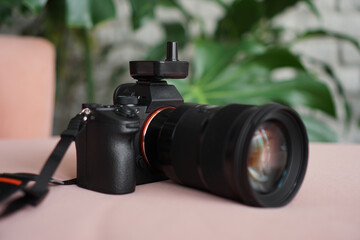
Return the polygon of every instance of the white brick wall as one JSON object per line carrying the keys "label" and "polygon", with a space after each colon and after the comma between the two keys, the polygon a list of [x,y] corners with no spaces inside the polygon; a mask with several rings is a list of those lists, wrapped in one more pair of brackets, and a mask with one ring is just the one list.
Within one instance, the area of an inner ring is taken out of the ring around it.
{"label": "white brick wall", "polygon": [[[360,116],[360,54],[353,45],[347,42],[329,38],[316,38],[299,42],[293,46],[293,50],[301,54],[319,59],[330,64],[343,85],[346,95],[355,113],[350,127],[351,131],[343,134],[340,140],[345,141],[353,141],[360,142],[360,135],[359,131],[355,126]],[[322,28],[341,33],[351,36],[360,42],[360,0],[316,0],[315,3],[321,14],[321,18],[317,19],[310,11],[306,4],[302,3],[298,4],[295,8],[290,9],[276,19],[276,25],[288,27],[290,37],[295,33],[300,33],[307,30]],[[342,128],[339,125],[336,130],[340,133]],[[339,98],[336,103],[340,106]],[[329,79],[324,76],[319,76],[325,79]],[[314,71],[318,72],[316,68]]]}
{"label": "white brick wall", "polygon": [[342,65],[346,66],[359,67],[360,65],[360,55],[355,46],[347,42],[340,42],[338,46],[339,52],[339,63]]}
{"label": "white brick wall", "polygon": [[[360,11],[360,0],[333,0],[335,3],[336,9],[340,10],[341,11],[353,11],[355,10]],[[327,0],[325,0],[320,1],[323,2]]]}

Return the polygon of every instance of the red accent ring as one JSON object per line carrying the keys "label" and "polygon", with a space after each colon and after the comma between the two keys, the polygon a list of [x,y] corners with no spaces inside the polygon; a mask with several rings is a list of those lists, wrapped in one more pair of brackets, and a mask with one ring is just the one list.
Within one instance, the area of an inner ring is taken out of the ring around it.
{"label": "red accent ring", "polygon": [[157,114],[166,109],[175,109],[175,107],[167,106],[168,107],[163,107],[153,112],[149,115],[148,116],[144,122],[140,132],[139,144],[140,150],[141,153],[145,162],[150,169],[152,169],[152,168],[148,159],[146,155],[145,148],[145,136],[148,128],[152,120]]}

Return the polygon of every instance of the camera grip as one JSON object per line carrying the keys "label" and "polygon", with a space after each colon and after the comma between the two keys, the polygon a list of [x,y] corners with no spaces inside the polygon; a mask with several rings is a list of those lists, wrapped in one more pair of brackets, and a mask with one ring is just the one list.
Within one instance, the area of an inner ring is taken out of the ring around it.
{"label": "camera grip", "polygon": [[101,109],[91,110],[91,114],[89,118],[85,129],[80,135],[76,141],[77,159],[77,182],[78,186],[88,189],[104,193],[115,194],[123,194],[135,191],[136,180],[135,171],[136,165],[135,161],[134,140],[136,134],[139,130],[139,118],[135,115],[127,116],[118,109],[109,109],[103,108]]}

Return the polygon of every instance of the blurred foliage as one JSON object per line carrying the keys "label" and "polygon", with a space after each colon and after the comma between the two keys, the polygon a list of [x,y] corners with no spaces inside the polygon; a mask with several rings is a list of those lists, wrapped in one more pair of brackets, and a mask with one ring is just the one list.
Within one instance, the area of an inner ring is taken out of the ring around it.
{"label": "blurred foliage", "polygon": [[[334,38],[351,43],[360,51],[360,44],[349,36],[324,29],[313,29],[299,34],[292,39],[284,41],[282,36],[286,29],[282,29],[274,25],[273,19],[287,9],[293,7],[300,2],[304,3],[315,16],[322,17],[312,0],[237,0],[231,1],[209,0],[209,4],[217,4],[224,14],[217,22],[214,31],[210,33],[205,31],[202,20],[197,16],[187,11],[178,0],[129,0],[130,12],[130,23],[133,31],[137,31],[156,18],[156,9],[160,7],[179,12],[183,18],[169,22],[157,21],[164,33],[164,39],[147,51],[146,58],[156,60],[164,58],[166,41],[177,41],[181,49],[194,49],[193,54],[189,57],[191,64],[191,75],[185,80],[172,81],[184,96],[185,101],[221,105],[232,103],[261,104],[273,101],[288,105],[297,109],[308,109],[301,114],[307,127],[310,141],[336,141],[337,136],[326,123],[315,116],[315,112],[320,112],[327,117],[336,121],[340,119],[338,107],[345,109],[347,123],[352,118],[352,112],[339,80],[330,65],[319,60],[296,54],[290,49],[294,44],[305,39],[316,37]],[[57,101],[66,101],[60,98],[74,86],[81,70],[85,76],[87,84],[87,99],[90,103],[95,100],[94,91],[93,68],[94,55],[92,49],[91,29],[99,23],[116,17],[115,4],[112,0],[2,0],[0,7],[0,20],[2,24],[11,24],[11,16],[15,10],[24,15],[37,15],[43,25],[34,35],[39,35],[47,38],[55,44],[57,51],[57,85],[63,81],[70,81],[62,93],[57,93]],[[344,106],[337,106],[334,101],[334,94],[324,82],[304,65],[304,59],[320,67],[332,80]],[[83,48],[81,62],[74,62],[69,44],[74,39]],[[273,74],[284,69],[291,70],[291,76],[280,79]],[[111,75],[112,82],[116,81],[119,75],[124,72],[124,66],[119,66]],[[188,28],[197,23],[200,27],[198,34],[190,34]],[[99,59],[113,49],[114,46],[107,46],[100,55]]]}
{"label": "blurred foliage", "polygon": [[[29,15],[33,14],[38,15],[42,19],[41,24],[34,27],[39,28],[37,35],[47,38],[55,44],[57,55],[57,80],[67,78],[60,75],[66,75],[64,67],[66,64],[68,51],[67,47],[69,38],[66,38],[67,35],[72,34],[79,39],[80,44],[83,49],[83,62],[82,66],[86,75],[87,83],[87,97],[89,102],[94,102],[94,83],[92,69],[92,63],[89,30],[99,23],[106,20],[111,19],[116,17],[115,5],[113,0],[104,0],[100,1],[94,0],[8,0],[2,0],[0,7],[0,18],[1,24],[11,24],[11,19],[13,12],[17,10],[24,15]],[[33,35],[26,32],[25,30],[24,35]],[[57,99],[59,98],[59,94],[57,94]]]}
{"label": "blurred foliage", "polygon": [[[295,54],[290,50],[293,44],[304,39],[315,37],[331,37],[351,43],[360,51],[359,43],[349,36],[324,29],[317,29],[301,33],[293,39],[283,42],[281,35],[283,30],[274,26],[273,18],[299,2],[304,2],[312,13],[320,18],[319,11],[311,0],[302,1],[298,0],[265,0],[261,1],[249,0],[241,0],[228,3],[218,0],[216,1],[224,10],[224,16],[218,21],[214,33],[210,35],[204,32],[199,34],[198,38],[189,38],[185,33],[181,36],[182,31],[178,31],[172,36],[170,31],[166,31],[166,40],[180,39],[194,46],[194,55],[190,58],[192,63],[192,72],[186,82],[170,81],[180,89],[186,101],[198,102],[204,104],[211,104],[222,105],[231,103],[262,104],[269,102],[278,102],[296,108],[300,107],[309,109],[311,114],[301,114],[307,127],[310,140],[315,141],[336,141],[338,136],[325,123],[314,116],[314,112],[319,111],[333,119],[339,119],[333,95],[328,86],[306,67],[301,60],[306,57]],[[340,82],[329,65],[316,59],[311,59],[313,63],[319,65],[335,84],[337,92],[342,100],[346,121],[350,121],[352,113]],[[282,69],[292,70],[293,76],[283,79],[274,78],[274,72]],[[193,21],[197,21],[197,17],[191,17],[186,14],[183,24],[186,30]],[[134,13],[141,19],[149,15]],[[151,52],[160,53],[158,45]],[[150,58],[157,59],[154,55],[150,54]],[[183,9],[178,9],[183,13]]]}

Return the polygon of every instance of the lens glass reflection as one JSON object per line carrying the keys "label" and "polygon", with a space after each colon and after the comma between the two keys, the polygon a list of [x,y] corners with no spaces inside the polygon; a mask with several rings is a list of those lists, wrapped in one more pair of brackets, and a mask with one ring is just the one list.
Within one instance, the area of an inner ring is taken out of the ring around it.
{"label": "lens glass reflection", "polygon": [[255,132],[252,138],[249,151],[248,164],[248,172],[250,184],[253,189],[261,193],[268,193],[281,186],[283,177],[287,174],[285,168],[287,163],[288,149],[285,137],[279,125],[276,121],[267,121],[260,125],[260,126]]}

